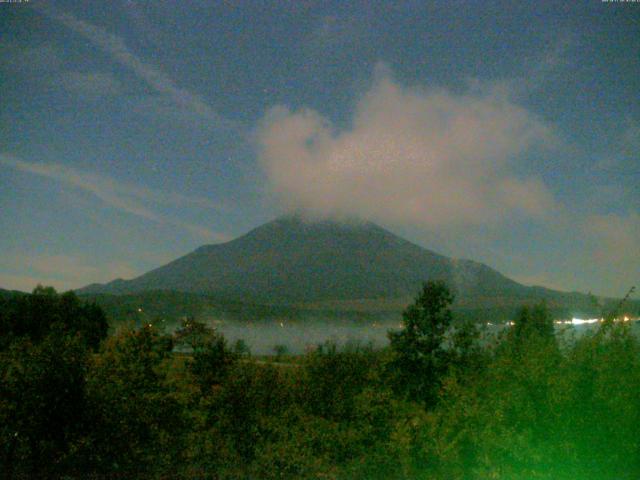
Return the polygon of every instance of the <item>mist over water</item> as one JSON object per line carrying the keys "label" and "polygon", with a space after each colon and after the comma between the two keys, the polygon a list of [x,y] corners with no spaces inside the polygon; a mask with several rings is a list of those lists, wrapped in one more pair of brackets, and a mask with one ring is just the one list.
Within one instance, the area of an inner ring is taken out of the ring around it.
{"label": "mist over water", "polygon": [[354,323],[331,321],[315,320],[308,322],[294,322],[278,321],[243,323],[233,322],[223,322],[213,325],[217,331],[221,332],[231,345],[238,340],[244,340],[254,355],[266,355],[273,354],[275,345],[284,346],[289,354],[301,354],[314,348],[318,345],[327,342],[335,343],[339,348],[349,344],[371,345],[375,348],[384,347],[388,342],[387,331],[400,328],[399,321],[393,321],[366,323]]}
{"label": "mist over water", "polygon": [[[340,348],[349,345],[370,346],[374,348],[382,348],[388,345],[388,331],[401,329],[401,318],[399,314],[396,318],[372,321],[323,318],[314,317],[304,320],[276,319],[252,321],[240,321],[232,319],[215,318],[199,319],[223,335],[231,347],[239,340],[243,340],[249,348],[252,355],[274,355],[276,346],[284,347],[287,354],[303,354],[327,342],[335,343]],[[598,324],[568,325],[556,325],[556,334],[559,340],[570,341],[598,328]],[[489,341],[510,326],[504,322],[499,324],[486,325],[478,324],[484,342]],[[640,322],[633,321],[631,327],[636,334],[640,334]],[[165,329],[172,332],[179,327],[176,323]]]}

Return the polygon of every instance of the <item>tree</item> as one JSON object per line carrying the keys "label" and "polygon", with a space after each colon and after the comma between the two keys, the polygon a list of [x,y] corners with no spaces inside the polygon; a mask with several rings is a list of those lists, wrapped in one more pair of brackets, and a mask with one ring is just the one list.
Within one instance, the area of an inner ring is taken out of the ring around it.
{"label": "tree", "polygon": [[51,287],[37,286],[31,295],[19,295],[8,299],[2,307],[4,311],[2,317],[3,337],[0,341],[0,348],[5,348],[15,337],[28,337],[31,341],[38,342],[45,337],[55,328],[58,332],[71,335],[80,334],[87,345],[95,350],[107,334],[108,324],[105,314],[99,306],[81,302],[75,294],[70,291],[60,295]]}
{"label": "tree", "polygon": [[475,373],[484,368],[488,360],[488,353],[481,343],[481,338],[483,333],[478,327],[477,323],[471,320],[467,320],[456,325],[452,330],[450,337],[450,344],[448,350],[448,361],[451,367],[458,376],[467,376],[472,378]]}
{"label": "tree", "polygon": [[0,471],[4,472],[3,478],[11,478],[13,471],[20,477],[40,478],[58,475],[70,467],[69,460],[70,446],[82,433],[86,409],[85,381],[88,350],[80,337],[65,335],[64,331],[54,331],[35,344],[25,338],[15,340],[7,350],[0,353]]}
{"label": "tree", "polygon": [[87,392],[90,403],[93,428],[80,447],[92,473],[101,474],[112,473],[123,478],[136,477],[142,472],[150,473],[156,470],[168,475],[176,464],[183,448],[181,436],[183,429],[183,411],[173,386],[168,378],[167,364],[171,362],[172,338],[152,327],[146,327],[139,329],[125,328],[104,342],[98,354],[92,357],[87,377]]}
{"label": "tree", "polygon": [[391,348],[395,355],[391,365],[394,376],[394,387],[399,391],[403,391],[410,399],[423,402],[428,406],[433,405],[436,399],[441,377],[447,370],[447,353],[444,345],[446,333],[452,321],[450,306],[454,298],[447,285],[441,281],[429,281],[424,284],[420,293],[413,303],[403,313],[403,328],[397,332],[389,331]]}
{"label": "tree", "polygon": [[175,332],[174,337],[177,346],[186,346],[191,352],[191,360],[189,368],[196,381],[203,391],[221,383],[230,368],[235,362],[237,355],[228,348],[226,340],[223,335],[201,322],[195,321],[191,316],[182,321],[182,327]]}
{"label": "tree", "polygon": [[344,421],[352,419],[356,414],[356,398],[366,386],[369,381],[368,375],[376,359],[370,348],[361,346],[357,344],[347,344],[343,351],[339,351],[335,343],[327,341],[305,357],[304,369],[305,375],[303,386],[304,391],[302,397],[305,408],[314,415],[320,416],[333,421]]}
{"label": "tree", "polygon": [[281,361],[284,356],[288,354],[289,351],[287,346],[283,344],[278,344],[273,347],[273,351],[275,354],[275,361],[279,362],[280,361]]}
{"label": "tree", "polygon": [[88,422],[86,378],[91,349],[95,351],[107,334],[108,326],[106,317],[98,305],[82,303],[72,291],[60,295],[51,287],[37,286],[31,294],[20,294],[9,296],[0,303],[0,325],[2,332],[0,339],[0,469],[8,479],[13,474],[36,477],[57,476],[76,467],[77,453],[74,443],[83,437]]}
{"label": "tree", "polygon": [[239,357],[249,357],[251,356],[251,352],[250,348],[247,344],[243,339],[237,339],[233,347],[233,352]]}
{"label": "tree", "polygon": [[555,338],[553,320],[545,304],[542,303],[530,308],[526,306],[521,307],[516,316],[513,334],[518,345],[524,341],[531,341],[534,336],[536,340],[553,342]]}

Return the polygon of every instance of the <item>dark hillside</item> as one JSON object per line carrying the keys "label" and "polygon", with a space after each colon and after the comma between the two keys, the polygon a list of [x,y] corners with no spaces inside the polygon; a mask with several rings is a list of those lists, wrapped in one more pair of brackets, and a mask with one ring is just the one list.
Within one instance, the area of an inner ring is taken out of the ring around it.
{"label": "dark hillside", "polygon": [[508,278],[484,264],[468,260],[451,259],[412,243],[372,223],[343,223],[332,221],[309,222],[289,215],[267,223],[234,240],[221,244],[205,245],[182,257],[131,280],[119,279],[104,285],[94,284],[79,290],[79,294],[136,294],[155,291],[170,291],[209,296],[224,302],[236,302],[247,304],[292,306],[322,310],[382,310],[399,312],[408,303],[425,280],[445,280],[456,293],[456,309],[500,309],[510,312],[522,304],[546,300],[554,310],[591,311],[593,307],[588,295],[555,291],[540,287],[527,287]]}

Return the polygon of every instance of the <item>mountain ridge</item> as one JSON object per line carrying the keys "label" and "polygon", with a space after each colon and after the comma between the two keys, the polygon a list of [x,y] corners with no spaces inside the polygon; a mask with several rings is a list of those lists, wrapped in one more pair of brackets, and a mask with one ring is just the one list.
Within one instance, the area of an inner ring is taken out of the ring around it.
{"label": "mountain ridge", "polygon": [[359,301],[372,302],[399,302],[412,298],[425,280],[443,280],[451,285],[460,303],[492,304],[532,299],[547,299],[557,301],[567,298],[587,297],[582,294],[561,292],[541,287],[530,287],[518,283],[485,264],[466,259],[452,259],[415,244],[371,222],[308,221],[298,216],[284,216],[259,226],[228,242],[201,246],[179,258],[130,280],[117,279],[106,284],[92,284],[77,290],[78,294],[132,294],[155,290],[175,291],[211,295],[231,300],[286,305],[335,303]]}

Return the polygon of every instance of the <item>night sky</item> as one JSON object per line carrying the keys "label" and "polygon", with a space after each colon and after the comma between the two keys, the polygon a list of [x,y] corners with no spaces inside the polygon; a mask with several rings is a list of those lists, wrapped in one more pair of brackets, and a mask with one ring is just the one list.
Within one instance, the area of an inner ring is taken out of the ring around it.
{"label": "night sky", "polygon": [[640,283],[640,2],[564,1],[512,2],[368,2],[148,1],[124,0],[80,2],[25,0],[21,3],[0,2],[0,288],[30,290],[38,283],[65,289],[139,275],[207,243],[225,242],[286,212],[297,211],[314,218],[369,219],[425,247],[450,256],[476,259],[523,283],[617,296]]}

